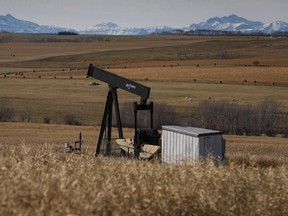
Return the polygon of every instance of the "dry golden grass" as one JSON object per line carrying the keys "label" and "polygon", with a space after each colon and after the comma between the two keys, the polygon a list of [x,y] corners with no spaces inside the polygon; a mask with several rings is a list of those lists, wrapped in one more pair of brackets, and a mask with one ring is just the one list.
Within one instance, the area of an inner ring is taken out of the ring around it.
{"label": "dry golden grass", "polygon": [[[217,167],[208,161],[203,162],[196,165],[183,164],[179,166],[117,158],[94,157],[94,151],[92,143],[97,143],[94,139],[95,127],[77,127],[52,125],[0,123],[0,130],[0,215],[7,215],[288,215],[288,176],[287,163],[272,167],[261,167],[261,164],[253,163],[253,157],[250,164],[245,163],[241,164],[235,162],[231,154],[229,164]],[[264,141],[263,146],[275,138],[246,138],[227,136],[228,154],[238,150],[247,154],[244,142],[249,142],[262,149],[261,142]],[[79,130],[83,131],[84,143],[83,155],[66,154],[60,141],[65,142],[67,138],[76,137]],[[285,139],[276,138],[276,143],[263,151],[268,155],[272,149],[277,149],[277,145],[288,145]],[[233,150],[233,146],[241,144],[244,149]],[[282,146],[278,153],[282,152]]]}
{"label": "dry golden grass", "polygon": [[[167,81],[186,82],[213,83],[233,84],[258,85],[288,86],[288,67],[238,67],[205,65],[198,67],[196,65],[182,66],[175,65],[172,67],[168,66],[164,67],[160,66],[155,67],[109,68],[107,70],[129,79],[142,81],[146,80],[163,82]],[[33,79],[85,79],[87,73],[88,65],[86,69],[72,68],[55,69],[45,70],[46,69],[37,70],[20,69],[21,75],[17,72],[9,72],[9,69],[5,72],[10,74],[6,78]]]}
{"label": "dry golden grass", "polygon": [[256,137],[234,136],[226,135],[225,138],[228,144],[227,147],[227,155],[228,161],[232,162],[235,164],[247,166],[273,167],[282,166],[288,166],[288,148],[287,150],[288,144],[287,139],[279,137],[270,137],[262,136]]}
{"label": "dry golden grass", "polygon": [[[256,104],[266,99],[272,99],[283,104],[283,112],[288,108],[286,88],[288,84],[287,58],[288,54],[286,39],[278,39],[246,37],[197,37],[175,36],[124,37],[109,37],[108,41],[87,42],[79,43],[74,42],[42,43],[29,43],[21,42],[1,43],[0,56],[0,86],[4,91],[0,91],[0,99],[6,100],[9,106],[16,109],[17,113],[27,109],[32,111],[34,117],[32,121],[42,122],[44,117],[51,117],[53,123],[61,123],[61,116],[64,112],[73,113],[80,117],[85,124],[91,124],[91,120],[98,123],[100,117],[94,120],[94,116],[99,116],[103,109],[107,88],[92,89],[87,87],[84,81],[89,63],[93,63],[97,66],[109,66],[108,70],[128,78],[140,81],[152,87],[151,99],[157,102],[163,102],[176,107],[180,114],[186,113],[191,107],[195,107],[204,100],[211,98],[218,100],[236,101],[245,104]],[[181,60],[177,57],[181,53],[195,55],[196,59]],[[217,55],[223,51],[231,54],[233,58],[221,59]],[[254,67],[250,66],[254,60],[260,61],[260,66]],[[182,99],[189,96],[194,99],[189,103]],[[124,98],[136,100],[132,96],[124,93]],[[209,54],[208,60],[200,57]],[[22,35],[18,37],[33,37]],[[78,112],[84,108],[85,112]],[[10,55],[15,53],[15,57]]]}
{"label": "dry golden grass", "polygon": [[188,81],[193,82],[196,78],[196,82],[210,82],[218,83],[221,81],[224,83],[250,84],[254,84],[254,82],[269,85],[273,83],[276,85],[287,85],[288,81],[288,67],[227,67],[208,66],[206,65],[197,67],[195,66],[178,66],[176,65],[172,67],[167,66],[165,67],[129,68],[121,69],[111,69],[111,71],[128,78],[133,79],[137,79],[144,80],[146,79],[156,81]]}
{"label": "dry golden grass", "polygon": [[[258,61],[261,66],[272,66],[276,67],[281,66],[287,67],[287,39],[279,38],[272,39],[267,37],[262,38],[246,37],[196,37],[155,35],[157,36],[150,36],[134,37],[136,36],[109,37],[108,41],[80,42],[35,43],[20,42],[1,43],[0,56],[0,73],[4,73],[9,72],[13,67],[15,72],[26,69],[39,71],[44,69],[57,70],[65,68],[77,67],[82,69],[88,67],[89,62],[99,66],[132,67],[146,67],[168,65],[182,65],[186,66],[197,65],[221,65],[236,66],[253,65],[253,61]],[[228,55],[223,57],[221,53],[225,53]],[[86,36],[79,36],[79,39],[83,38]],[[19,36],[11,35],[11,38]],[[24,38],[30,36],[21,35]],[[184,59],[180,56],[186,56]],[[4,36],[0,34],[0,38]],[[41,39],[41,34],[38,39]],[[19,41],[19,39],[14,40]]]}
{"label": "dry golden grass", "polygon": [[[206,41],[206,38],[195,37],[191,38],[175,36],[157,36],[135,37],[112,37],[107,41],[81,42],[44,42],[15,42],[1,43],[0,56],[0,63],[14,63],[35,60],[44,59],[54,57],[59,57],[77,55],[81,55],[89,53],[111,51],[109,50],[117,51],[135,49],[141,49],[153,47],[161,47],[177,45],[182,45],[204,41]],[[45,63],[41,67],[45,67]],[[59,67],[59,64],[54,67]],[[41,35],[39,35],[40,39],[41,41]],[[0,37],[4,36],[0,34]],[[60,67],[64,67],[61,64]]]}

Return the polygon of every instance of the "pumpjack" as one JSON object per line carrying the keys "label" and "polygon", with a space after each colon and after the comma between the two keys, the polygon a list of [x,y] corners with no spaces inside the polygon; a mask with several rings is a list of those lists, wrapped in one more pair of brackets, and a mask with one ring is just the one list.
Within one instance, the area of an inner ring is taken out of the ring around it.
{"label": "pumpjack", "polygon": [[[113,103],[114,105],[118,133],[118,137],[115,142],[120,146],[120,155],[125,156],[134,155],[135,158],[142,159],[150,159],[159,152],[160,148],[159,139],[160,141],[160,135],[157,129],[153,129],[153,101],[147,102],[150,94],[150,88],[144,85],[96,67],[90,64],[88,70],[87,77],[92,77],[103,82],[107,83],[109,88],[108,92],[99,136],[95,154],[96,156],[100,154],[102,148],[104,132],[106,135],[106,128],[108,132],[106,141],[105,156],[111,156],[112,136],[112,123]],[[117,89],[122,89],[136,95],[141,96],[140,103],[134,102],[134,138],[124,139],[123,133],[120,112],[117,91]],[[143,110],[147,110],[150,111],[150,128],[137,128],[137,116],[138,112]]]}

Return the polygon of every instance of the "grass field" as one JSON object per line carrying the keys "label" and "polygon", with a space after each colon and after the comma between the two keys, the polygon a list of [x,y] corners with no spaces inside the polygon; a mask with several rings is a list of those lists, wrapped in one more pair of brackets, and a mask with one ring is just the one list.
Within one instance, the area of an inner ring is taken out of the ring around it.
{"label": "grass field", "polygon": [[141,67],[179,64],[182,65],[215,65],[223,65],[244,66],[253,65],[253,61],[258,61],[258,65],[267,66],[287,66],[287,38],[273,38],[235,37],[198,37],[176,36],[151,36],[133,37],[129,36],[123,37],[119,37],[115,36],[106,41],[82,42],[78,43],[74,42],[34,42],[19,42],[1,43],[1,49],[0,53],[1,59],[0,65],[4,67],[42,69],[48,69],[79,68],[86,68],[89,63],[104,67],[108,66],[121,67],[125,66],[130,67]]}
{"label": "grass field", "polygon": [[[227,140],[227,161],[224,166],[216,167],[208,161],[195,165],[183,164],[179,166],[167,165],[162,165],[157,162],[149,162],[115,158],[94,157],[96,139],[99,128],[95,127],[53,125],[14,123],[0,123],[0,130],[0,169],[1,215],[124,215],[145,215],[149,214],[170,215],[180,214],[189,215],[286,215],[288,203],[288,175],[287,166],[288,160],[287,139],[281,138],[224,136]],[[78,138],[79,131],[81,131],[84,138],[83,155],[65,153],[63,142],[72,142]],[[134,132],[125,129],[124,133],[128,136]]]}
{"label": "grass field", "polygon": [[[185,122],[190,115],[191,110],[205,100],[226,101],[238,104],[255,105],[267,100],[272,100],[281,104],[281,112],[288,113],[288,38],[248,37],[198,37],[154,35],[137,37],[125,36],[81,36],[26,35],[0,34],[0,113],[7,108],[12,110],[13,122],[0,122],[0,215],[249,215],[288,215],[288,146],[287,138],[259,136],[255,137],[224,135],[227,142],[227,159],[223,165],[215,166],[208,160],[193,165],[184,163],[180,166],[164,165],[156,161],[150,162],[119,158],[94,157],[97,140],[108,88],[107,83],[102,83],[98,86],[90,86],[89,83],[97,80],[85,78],[90,63],[151,87],[151,100],[158,104],[164,103],[172,106]],[[64,146],[64,142],[75,143],[81,130],[84,139],[83,154],[67,154]],[[118,91],[120,106],[127,102],[139,101],[140,98],[122,90]],[[83,125],[79,126],[64,125],[64,117],[68,114],[72,115]],[[133,136],[133,130],[124,128],[124,136],[128,138]],[[41,124],[49,119],[49,124]]]}
{"label": "grass field", "polygon": [[[107,84],[103,83],[99,86],[89,86],[90,79],[55,79],[0,79],[0,87],[5,91],[0,91],[0,99],[1,103],[0,107],[8,107],[15,110],[15,120],[21,121],[20,118],[29,118],[31,122],[43,123],[43,119],[48,116],[51,120],[51,123],[62,123],[64,114],[72,114],[79,118],[83,124],[92,125],[99,124],[101,120],[104,109],[108,88]],[[188,116],[190,108],[195,108],[198,104],[210,98],[217,101],[223,100],[240,104],[257,104],[265,100],[274,100],[280,102],[283,108],[287,113],[288,107],[288,96],[286,87],[272,86],[220,84],[211,84],[188,82],[173,82],[141,81],[145,85],[151,87],[151,100],[158,104],[163,103],[170,105],[181,115]],[[118,90],[119,96],[120,106],[126,102],[140,101],[140,98],[122,90]],[[191,101],[184,99],[187,97],[191,98]]]}
{"label": "grass field", "polygon": [[[86,80],[87,69],[90,63],[131,79],[139,81],[151,88],[151,99],[156,103],[166,103],[173,106],[182,115],[189,115],[189,110],[208,98],[231,101],[242,104],[256,104],[267,99],[272,99],[282,104],[284,113],[288,110],[287,98],[288,74],[288,67],[287,63],[288,55],[288,43],[286,38],[250,37],[198,37],[176,36],[143,36],[139,37],[123,36],[108,36],[99,40],[99,36],[52,36],[19,35],[1,34],[0,39],[9,37],[10,42],[0,44],[0,83],[1,89],[6,89],[0,92],[0,100],[2,104],[15,109],[17,113],[22,113],[18,120],[28,115],[30,120],[36,122],[43,122],[43,118],[48,117],[55,123],[61,123],[64,113],[72,113],[86,124],[98,122],[102,113],[108,85],[104,84],[96,88],[87,85],[91,80]],[[121,102],[139,100],[135,96],[120,92]],[[185,96],[191,98],[189,102],[184,100]]]}

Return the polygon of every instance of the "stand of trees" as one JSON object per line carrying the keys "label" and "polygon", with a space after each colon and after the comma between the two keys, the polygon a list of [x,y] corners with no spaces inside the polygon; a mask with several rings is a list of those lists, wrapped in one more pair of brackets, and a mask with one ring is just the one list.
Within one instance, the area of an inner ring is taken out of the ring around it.
{"label": "stand of trees", "polygon": [[[179,115],[171,105],[154,103],[154,128],[161,129],[162,125],[184,125],[205,128],[222,131],[226,134],[258,136],[264,134],[268,136],[275,136],[280,134],[284,137],[288,138],[288,113],[282,111],[281,104],[274,101],[264,101],[256,105],[243,105],[232,102],[207,100],[199,104],[198,108],[193,108],[187,116]],[[10,122],[17,121],[28,122],[33,121],[33,115],[28,107],[17,113],[14,109],[8,107],[1,103],[0,108],[0,122]],[[125,104],[120,108],[121,112],[122,127],[134,128],[134,108],[133,103],[130,102]],[[48,116],[45,116],[44,123],[56,122],[64,124],[81,125],[82,123],[81,118],[77,118],[73,115],[58,116],[59,120],[52,119]],[[138,111],[138,128],[146,128],[150,127],[150,111]]]}
{"label": "stand of trees", "polygon": [[[264,101],[257,105],[244,105],[223,101],[214,101],[208,100],[201,103],[197,108],[192,110],[189,116],[179,116],[171,105],[154,103],[154,127],[160,129],[162,125],[171,125],[173,124],[186,125],[222,131],[226,134],[243,135],[252,135],[257,136],[265,133],[268,136],[275,136],[281,133],[284,137],[288,137],[288,113],[281,112],[281,105],[274,101]],[[123,127],[134,127],[133,103],[125,103],[121,109],[121,115]],[[150,115],[148,110],[148,113],[138,114],[138,127],[149,127],[150,123]]]}
{"label": "stand of trees", "polygon": [[[269,33],[261,32],[262,31],[256,32],[250,32],[232,31],[217,30],[201,29],[195,30],[185,31],[181,29],[175,29],[172,34],[188,35],[197,36],[252,36],[256,37],[261,36],[284,37],[288,37],[288,32],[283,32],[277,31]],[[165,33],[168,34],[170,33]]]}
{"label": "stand of trees", "polygon": [[264,101],[257,105],[243,105],[222,101],[218,102],[214,101],[204,101],[198,107],[194,114],[194,123],[200,127],[209,128],[222,131],[227,134],[248,135],[258,135],[265,134],[269,136],[274,136],[278,134],[284,134],[287,138],[288,128],[288,118],[287,113],[281,112],[281,108],[280,104],[274,101]]}
{"label": "stand of trees", "polygon": [[61,32],[58,32],[58,35],[79,35],[77,32],[65,31]]}

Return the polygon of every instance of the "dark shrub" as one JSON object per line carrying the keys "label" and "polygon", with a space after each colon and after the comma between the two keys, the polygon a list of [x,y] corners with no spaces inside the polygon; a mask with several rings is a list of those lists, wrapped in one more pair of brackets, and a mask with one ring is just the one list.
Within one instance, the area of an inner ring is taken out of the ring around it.
{"label": "dark shrub", "polygon": [[50,124],[51,120],[50,117],[45,117],[44,116],[43,121],[45,124]]}
{"label": "dark shrub", "polygon": [[81,125],[81,123],[75,116],[71,114],[68,114],[64,116],[64,123],[70,125]]}
{"label": "dark shrub", "polygon": [[11,108],[4,107],[0,108],[0,121],[3,122],[9,122],[13,120],[15,112],[12,108]]}

